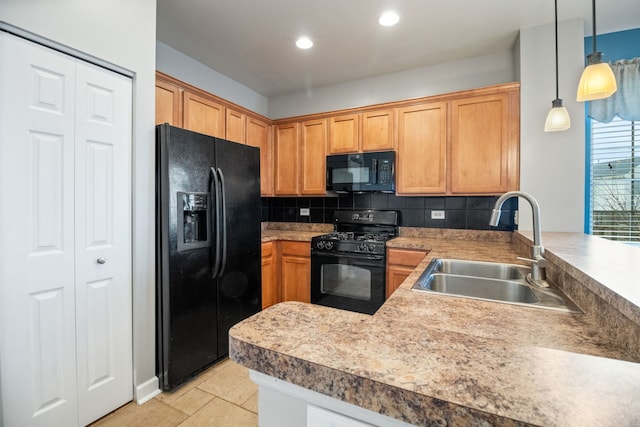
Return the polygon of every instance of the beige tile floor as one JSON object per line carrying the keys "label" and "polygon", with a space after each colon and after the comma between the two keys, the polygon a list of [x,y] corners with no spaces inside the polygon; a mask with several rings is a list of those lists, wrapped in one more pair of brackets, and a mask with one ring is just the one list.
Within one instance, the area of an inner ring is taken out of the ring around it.
{"label": "beige tile floor", "polygon": [[132,427],[143,426],[168,427],[256,427],[258,423],[257,413],[258,409],[257,387],[249,378],[249,370],[228,359],[226,359],[210,368],[184,385],[170,392],[164,392],[142,405],[131,402],[93,423],[90,427]]}

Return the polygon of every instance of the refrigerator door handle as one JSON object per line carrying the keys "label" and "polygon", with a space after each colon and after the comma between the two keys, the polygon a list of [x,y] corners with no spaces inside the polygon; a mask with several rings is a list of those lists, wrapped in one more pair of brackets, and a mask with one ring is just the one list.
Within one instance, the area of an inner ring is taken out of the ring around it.
{"label": "refrigerator door handle", "polygon": [[222,276],[226,267],[227,257],[227,238],[226,215],[226,204],[225,181],[224,174],[220,168],[217,169],[218,173],[220,182],[220,188],[221,208],[220,213],[219,220],[222,236],[221,238],[222,242],[222,254],[221,267],[219,273],[220,276]]}
{"label": "refrigerator door handle", "polygon": [[220,223],[220,216],[219,214],[220,210],[219,183],[219,179],[215,169],[212,167],[210,171],[210,177],[209,181],[210,189],[210,193],[213,199],[213,204],[216,208],[210,210],[210,214],[214,216],[211,222],[213,231],[215,232],[215,256],[213,262],[211,274],[212,279],[217,277],[219,273],[221,258]]}

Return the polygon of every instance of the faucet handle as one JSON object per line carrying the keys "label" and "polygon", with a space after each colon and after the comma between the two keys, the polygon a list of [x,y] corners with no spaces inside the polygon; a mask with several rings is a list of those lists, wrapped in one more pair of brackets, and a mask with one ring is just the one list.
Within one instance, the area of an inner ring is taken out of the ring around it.
{"label": "faucet handle", "polygon": [[540,256],[535,259],[534,259],[523,257],[517,257],[517,259],[531,262],[535,264],[539,267],[542,268],[546,268],[548,264],[548,260],[541,256]]}

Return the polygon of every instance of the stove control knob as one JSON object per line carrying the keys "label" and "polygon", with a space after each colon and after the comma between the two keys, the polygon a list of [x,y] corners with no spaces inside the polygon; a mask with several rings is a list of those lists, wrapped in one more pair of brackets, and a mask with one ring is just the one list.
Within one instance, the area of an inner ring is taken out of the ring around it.
{"label": "stove control knob", "polygon": [[357,250],[358,248],[358,251],[362,252],[366,252],[367,248],[367,245],[363,243],[361,243],[360,245],[359,243]]}
{"label": "stove control knob", "polygon": [[316,247],[319,249],[324,249],[325,245],[325,242],[323,241],[319,241],[316,243]]}
{"label": "stove control knob", "polygon": [[375,245],[369,245],[368,247],[368,251],[370,252],[374,252],[375,250]]}
{"label": "stove control knob", "polygon": [[334,244],[333,242],[329,241],[328,240],[325,244],[325,248],[328,250],[331,250],[333,248]]}

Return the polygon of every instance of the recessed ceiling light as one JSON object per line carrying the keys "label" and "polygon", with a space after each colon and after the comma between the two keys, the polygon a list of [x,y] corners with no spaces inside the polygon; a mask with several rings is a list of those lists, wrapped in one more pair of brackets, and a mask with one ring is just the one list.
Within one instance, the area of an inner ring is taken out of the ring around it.
{"label": "recessed ceiling light", "polygon": [[383,26],[392,26],[398,23],[399,21],[399,16],[395,11],[389,10],[391,11],[386,11],[380,16],[379,20],[379,24]]}
{"label": "recessed ceiling light", "polygon": [[299,38],[296,42],[296,46],[301,49],[308,49],[312,47],[313,46],[313,42],[307,37],[304,36]]}

